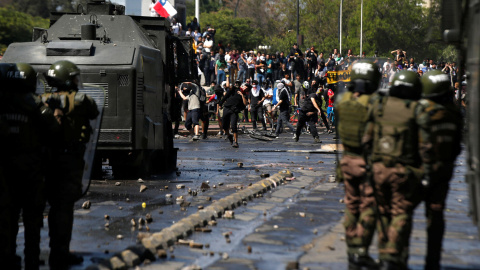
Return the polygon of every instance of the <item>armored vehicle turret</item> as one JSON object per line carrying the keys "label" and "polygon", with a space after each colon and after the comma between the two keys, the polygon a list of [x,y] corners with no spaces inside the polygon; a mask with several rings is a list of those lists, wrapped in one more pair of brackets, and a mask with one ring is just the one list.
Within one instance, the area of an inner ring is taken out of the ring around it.
{"label": "armored vehicle turret", "polygon": [[[169,111],[173,111],[173,101],[174,85],[180,82],[197,78],[197,69],[193,60],[192,38],[186,37],[177,37],[170,33],[170,21],[160,17],[124,16],[124,6],[107,3],[103,0],[90,0],[86,7],[79,5],[76,13],[51,12],[49,29],[34,28],[32,42],[16,43],[10,44],[5,53],[2,62],[23,62],[31,64],[38,72],[45,72],[51,64],[59,60],[68,60],[74,63],[81,69],[81,82],[102,86],[105,91],[105,108],[99,136],[94,172],[99,172],[101,159],[109,160],[116,176],[131,176],[148,175],[159,171],[172,170],[176,167],[176,148],[174,148],[171,121]],[[40,92],[50,90],[47,85]]]}

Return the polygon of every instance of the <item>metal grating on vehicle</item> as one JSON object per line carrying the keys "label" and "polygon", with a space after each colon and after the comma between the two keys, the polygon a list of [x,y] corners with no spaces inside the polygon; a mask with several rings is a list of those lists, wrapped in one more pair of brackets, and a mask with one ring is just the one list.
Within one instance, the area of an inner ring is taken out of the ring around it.
{"label": "metal grating on vehicle", "polygon": [[137,78],[137,83],[136,96],[137,110],[143,111],[144,109],[143,91],[144,91],[144,77],[139,75]]}
{"label": "metal grating on vehicle", "polygon": [[118,78],[118,82],[119,86],[128,86],[129,84],[129,76],[127,75],[119,75]]}
{"label": "metal grating on vehicle", "polygon": [[105,106],[103,107],[108,107],[109,101],[108,87],[108,83],[89,83],[84,85],[84,87],[81,92],[82,92],[93,98],[98,105],[101,101],[100,96],[101,98],[101,92],[94,86],[98,86],[103,87],[105,96]]}
{"label": "metal grating on vehicle", "polygon": [[102,129],[100,130],[99,139],[99,143],[130,143],[131,141],[131,133],[132,135],[131,129]]}

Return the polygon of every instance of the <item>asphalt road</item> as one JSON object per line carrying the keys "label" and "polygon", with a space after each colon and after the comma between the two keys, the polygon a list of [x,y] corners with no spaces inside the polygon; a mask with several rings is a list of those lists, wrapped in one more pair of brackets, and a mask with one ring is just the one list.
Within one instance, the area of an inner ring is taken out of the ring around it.
{"label": "asphalt road", "polygon": [[[234,149],[223,138],[211,136],[206,140],[190,142],[188,138],[175,139],[178,149],[178,174],[156,175],[149,179],[121,179],[93,181],[89,194],[76,203],[75,220],[71,250],[84,257],[84,263],[70,269],[81,269],[98,266],[102,260],[110,260],[128,247],[139,244],[137,235],[157,233],[196,213],[201,209],[218,203],[223,198],[253,187],[264,178],[265,174],[274,175],[280,171],[289,170],[293,175],[262,194],[241,201],[240,205],[234,208],[234,218],[217,217],[216,224],[206,225],[207,231],[184,235],[182,240],[192,241],[204,247],[197,248],[178,243],[165,247],[163,258],[134,260],[137,269],[181,269],[185,267],[209,269],[347,269],[342,223],[343,215],[343,185],[332,181],[336,159],[335,154],[329,153],[335,146],[333,135],[321,134],[322,144],[314,144],[312,136],[304,134],[296,144],[292,139],[292,135],[283,133],[277,140],[261,141],[242,134],[239,139],[240,148]],[[449,269],[480,269],[480,243],[476,230],[468,216],[468,200],[465,181],[465,153],[457,161],[457,166],[448,199],[447,226],[442,263]],[[411,269],[422,269],[425,250],[425,219],[422,205],[416,210],[414,230],[412,234],[410,264]],[[48,258],[48,226],[46,218],[42,229],[41,256],[46,262]],[[23,250],[23,226],[19,232],[17,253],[21,254]],[[148,213],[153,219],[139,227],[139,218],[145,219]],[[82,204],[88,200],[92,203],[90,209],[82,209]],[[176,199],[182,195],[184,204],[178,204]],[[376,248],[372,245],[371,254],[376,257]],[[140,193],[142,184],[148,188]],[[307,153],[312,149],[321,151]]]}

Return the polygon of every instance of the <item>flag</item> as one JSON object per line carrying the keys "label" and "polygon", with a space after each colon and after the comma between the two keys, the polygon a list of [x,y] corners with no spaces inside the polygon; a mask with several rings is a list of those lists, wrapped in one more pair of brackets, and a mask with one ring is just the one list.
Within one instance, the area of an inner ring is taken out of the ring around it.
{"label": "flag", "polygon": [[173,6],[167,1],[169,0],[159,0],[153,7],[156,12],[162,17],[164,17],[166,18],[174,16],[177,12]]}

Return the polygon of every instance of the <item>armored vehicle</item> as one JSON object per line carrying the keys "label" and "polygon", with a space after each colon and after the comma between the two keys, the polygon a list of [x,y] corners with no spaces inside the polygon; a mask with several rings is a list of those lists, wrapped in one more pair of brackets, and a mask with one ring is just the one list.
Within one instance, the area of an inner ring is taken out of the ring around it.
{"label": "armored vehicle", "polygon": [[459,72],[457,81],[460,83],[465,75],[467,85],[466,96],[466,124],[465,128],[466,132],[465,139],[467,154],[467,173],[466,177],[470,199],[470,208],[474,223],[476,224],[480,236],[480,105],[480,39],[480,0],[442,0],[442,27],[444,40],[448,43],[456,45],[459,53],[459,58],[457,62],[459,67],[465,66],[466,74]]}
{"label": "armored vehicle", "polygon": [[[105,91],[105,106],[94,166],[94,176],[101,172],[100,161],[108,159],[116,177],[148,175],[156,172],[175,169],[177,148],[174,148],[170,114],[173,104],[174,85],[180,82],[197,78],[197,69],[193,60],[192,38],[177,37],[170,33],[170,21],[160,17],[124,16],[124,6],[107,3],[103,0],[90,0],[86,7],[79,5],[76,13],[51,12],[49,29],[34,28],[32,42],[10,44],[1,61],[6,62],[22,62],[29,63],[39,72],[45,72],[51,64],[59,60],[68,60],[74,63],[81,69],[81,82],[101,86]],[[48,91],[48,84],[45,89],[40,91]]]}

